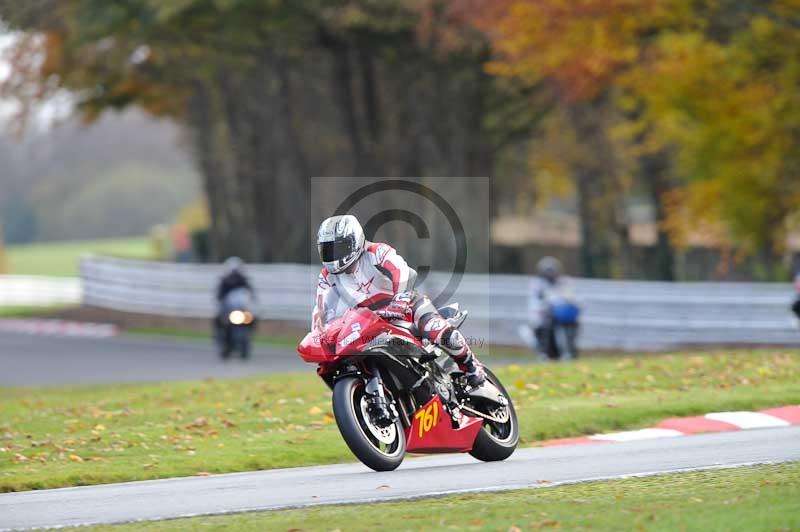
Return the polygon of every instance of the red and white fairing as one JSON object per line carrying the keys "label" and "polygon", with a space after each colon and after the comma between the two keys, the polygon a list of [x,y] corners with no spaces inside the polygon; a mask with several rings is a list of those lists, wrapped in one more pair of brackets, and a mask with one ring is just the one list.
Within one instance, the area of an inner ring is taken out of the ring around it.
{"label": "red and white fairing", "polygon": [[[318,364],[318,375],[333,374],[341,362],[368,350],[377,338],[386,335],[412,343],[423,349],[421,341],[406,330],[383,319],[371,310],[361,307],[347,312],[342,316],[327,323],[323,330],[311,331],[304,337],[297,349],[300,356],[306,362]],[[425,453],[452,452],[466,452],[470,451],[483,424],[483,419],[462,414],[453,415],[446,410],[437,394],[412,414],[410,426],[406,427],[405,434],[407,451]]]}

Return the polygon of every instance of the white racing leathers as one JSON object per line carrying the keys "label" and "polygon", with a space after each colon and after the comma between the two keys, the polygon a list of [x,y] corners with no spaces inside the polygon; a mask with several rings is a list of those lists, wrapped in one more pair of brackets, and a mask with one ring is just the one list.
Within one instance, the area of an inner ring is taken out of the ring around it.
{"label": "white racing leathers", "polygon": [[[312,327],[316,330],[321,330],[324,324],[340,316],[349,308],[364,307],[376,310],[386,307],[396,295],[406,292],[412,271],[404,259],[388,244],[366,242],[364,251],[348,273],[331,274],[323,267],[319,276],[314,309],[312,315]],[[438,312],[428,297],[421,294],[411,293],[410,317],[424,337],[442,347],[461,365],[473,356],[464,336],[456,329],[450,326]]]}

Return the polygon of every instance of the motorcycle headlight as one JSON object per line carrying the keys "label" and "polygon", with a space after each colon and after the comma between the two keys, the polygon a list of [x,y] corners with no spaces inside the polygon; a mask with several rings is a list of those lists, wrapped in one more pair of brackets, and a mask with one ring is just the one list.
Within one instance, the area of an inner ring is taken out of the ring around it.
{"label": "motorcycle headlight", "polygon": [[246,316],[244,312],[237,310],[230,312],[229,317],[229,322],[235,325],[240,325],[245,323]]}

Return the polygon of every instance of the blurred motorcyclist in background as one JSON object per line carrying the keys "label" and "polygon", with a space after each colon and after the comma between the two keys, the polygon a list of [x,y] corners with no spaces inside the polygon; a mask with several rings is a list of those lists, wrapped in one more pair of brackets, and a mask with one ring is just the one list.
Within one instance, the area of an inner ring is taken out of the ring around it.
{"label": "blurred motorcyclist in background", "polygon": [[217,302],[222,302],[227,294],[233,290],[239,288],[245,288],[254,296],[254,292],[250,283],[244,272],[244,263],[240,258],[235,256],[227,258],[223,264],[223,271],[217,286],[216,296]]}
{"label": "blurred motorcyclist in background", "polygon": [[575,342],[577,335],[579,311],[575,297],[563,275],[562,263],[556,258],[548,256],[541,259],[537,264],[537,276],[534,282],[530,301],[531,315],[531,323],[540,360],[559,359],[570,359],[578,357]]}
{"label": "blurred motorcyclist in background", "polygon": [[[223,343],[222,333],[224,330],[224,326],[228,324],[227,318],[229,310],[226,305],[226,299],[233,293],[240,290],[247,292],[248,305],[254,300],[256,296],[252,286],[244,271],[244,262],[238,257],[233,256],[224,261],[221,275],[216,288],[217,311],[213,323],[214,334],[219,343]],[[242,302],[237,301],[236,305],[242,306]],[[256,322],[253,317],[253,321],[247,324]]]}
{"label": "blurred motorcyclist in background", "polygon": [[413,291],[413,282],[416,274],[389,244],[368,242],[359,221],[352,215],[339,215],[324,220],[320,226],[317,237],[320,256],[323,267],[319,276],[315,305],[312,316],[312,323],[315,330],[321,331],[325,323],[343,314],[348,308],[365,307],[375,311],[384,318],[409,321],[416,325],[422,337],[438,345],[453,358],[465,375],[471,386],[480,386],[485,380],[483,367],[474,355],[462,333],[447,322],[439,313],[428,297]]}

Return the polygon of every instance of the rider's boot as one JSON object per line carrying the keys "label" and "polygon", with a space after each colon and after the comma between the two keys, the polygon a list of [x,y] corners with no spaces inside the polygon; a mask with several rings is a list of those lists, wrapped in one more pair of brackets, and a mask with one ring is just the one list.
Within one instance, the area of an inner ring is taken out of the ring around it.
{"label": "rider's boot", "polygon": [[465,374],[469,385],[474,388],[482,385],[486,380],[484,368],[475,355],[469,350],[462,360],[456,360],[459,367]]}
{"label": "rider's boot", "polygon": [[451,328],[442,335],[441,347],[444,348],[457,364],[460,370],[465,374],[468,384],[472,387],[477,387],[482,385],[486,380],[484,368],[472,351],[462,333],[456,329]]}

